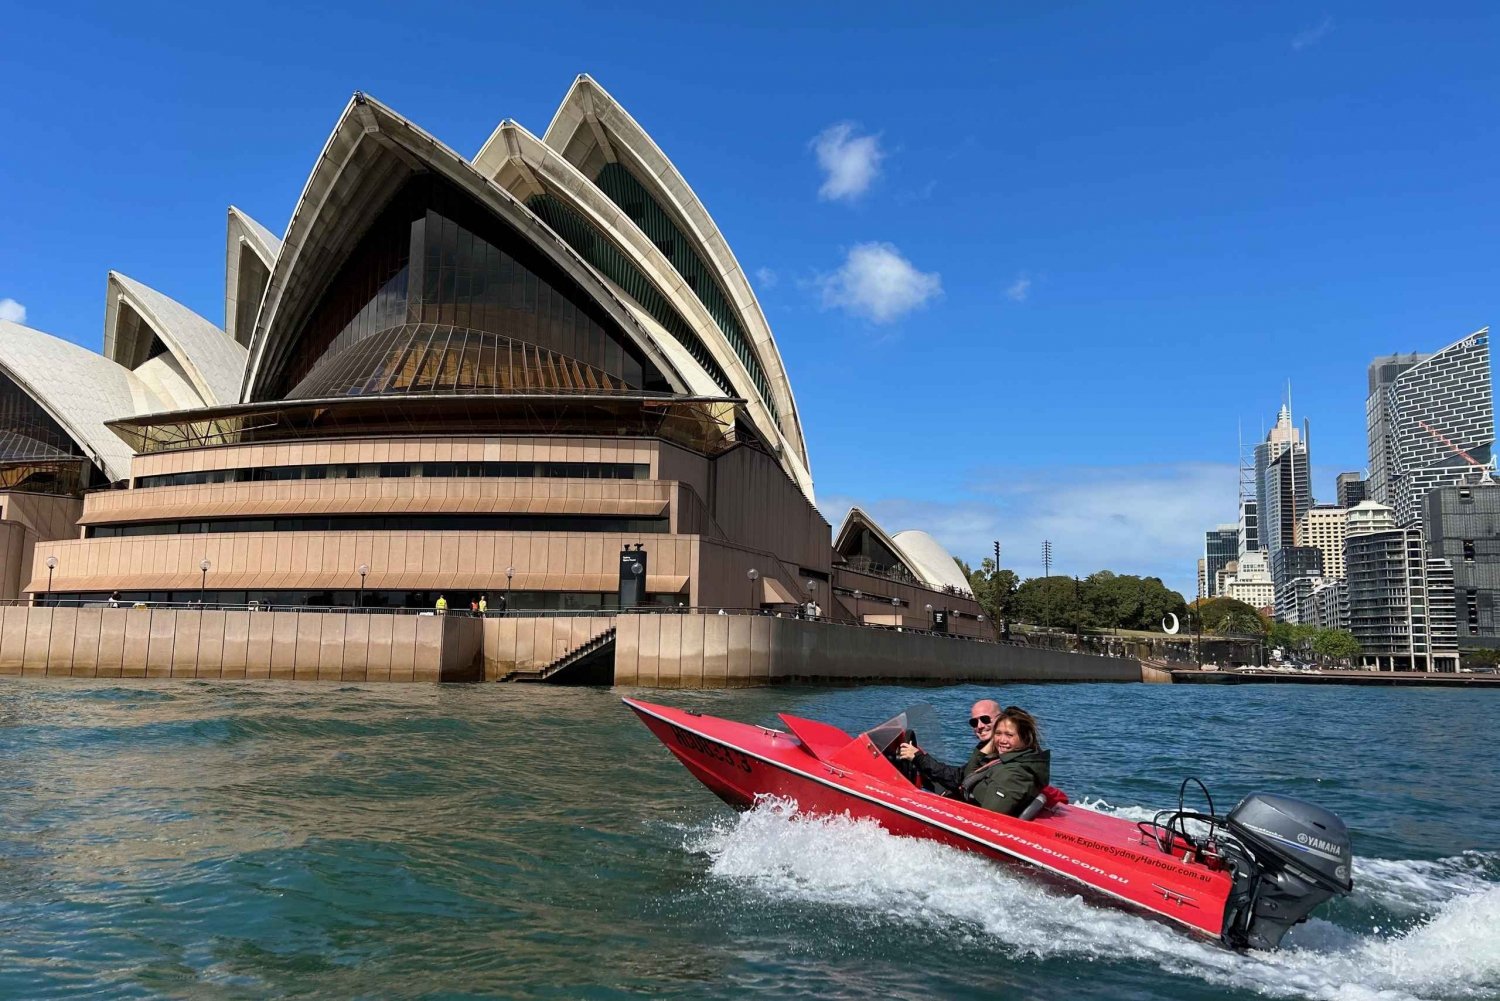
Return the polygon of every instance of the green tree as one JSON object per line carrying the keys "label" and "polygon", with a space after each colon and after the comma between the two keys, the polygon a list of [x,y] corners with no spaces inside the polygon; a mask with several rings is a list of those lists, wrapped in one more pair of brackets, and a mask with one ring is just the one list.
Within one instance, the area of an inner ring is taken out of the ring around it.
{"label": "green tree", "polygon": [[1312,649],[1320,658],[1344,661],[1358,656],[1362,649],[1357,639],[1350,633],[1345,631],[1324,629],[1318,630],[1312,641]]}
{"label": "green tree", "polygon": [[1194,602],[1194,609],[1201,617],[1201,627],[1204,632],[1217,635],[1249,635],[1257,636],[1265,634],[1265,624],[1256,610],[1245,602],[1227,597],[1217,597]]}
{"label": "green tree", "polygon": [[1014,618],[1020,621],[1051,627],[1084,628],[1093,624],[1082,594],[1082,584],[1071,577],[1054,576],[1042,578],[1030,578],[1018,587],[1012,603]]}
{"label": "green tree", "polygon": [[997,568],[993,559],[985,558],[978,569],[972,569],[963,560],[955,558],[958,565],[970,582],[970,589],[985,612],[997,624],[1011,617],[1014,598],[1020,583],[1013,570]]}
{"label": "green tree", "polygon": [[1169,613],[1182,616],[1186,607],[1181,595],[1167,588],[1159,578],[1117,574],[1103,569],[1091,575],[1084,583],[1083,595],[1088,604],[1090,620],[1102,628],[1156,630]]}

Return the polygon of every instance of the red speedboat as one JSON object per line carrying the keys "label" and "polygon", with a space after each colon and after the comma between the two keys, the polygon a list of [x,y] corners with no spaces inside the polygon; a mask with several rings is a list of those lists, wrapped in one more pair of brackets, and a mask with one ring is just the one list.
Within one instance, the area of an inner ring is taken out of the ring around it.
{"label": "red speedboat", "polygon": [[785,798],[807,813],[871,819],[895,835],[925,838],[1006,861],[1024,863],[1052,881],[1108,899],[1235,948],[1276,948],[1285,932],[1331,896],[1352,890],[1350,840],[1343,824],[1334,814],[1290,797],[1264,794],[1249,795],[1225,817],[1188,810],[1163,811],[1154,821],[1139,823],[1068,804],[1066,795],[1051,788],[1018,819],[921,789],[894,755],[900,741],[914,739],[909,711],[854,737],[827,723],[781,714],[786,731],[746,724],[632,699],[623,700],[697,779],[735,808],[747,809],[762,797]]}

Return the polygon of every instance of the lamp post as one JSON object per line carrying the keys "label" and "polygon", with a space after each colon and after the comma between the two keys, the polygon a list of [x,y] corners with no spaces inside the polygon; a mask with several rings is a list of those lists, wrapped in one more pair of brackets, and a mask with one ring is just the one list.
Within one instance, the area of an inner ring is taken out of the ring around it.
{"label": "lamp post", "polygon": [[899,611],[901,601],[899,597],[894,596],[889,600],[893,610],[893,627],[899,630],[901,626]]}
{"label": "lamp post", "polygon": [[507,580],[505,596],[505,605],[504,614],[508,615],[510,608],[511,584],[515,571],[513,566],[508,566],[505,571]]}
{"label": "lamp post", "polygon": [[746,575],[749,582],[750,592],[750,603],[747,607],[751,610],[755,610],[758,604],[756,600],[756,584],[760,575],[757,569],[752,568],[747,571]]}
{"label": "lamp post", "polygon": [[856,588],[852,593],[855,605],[856,621],[862,625],[863,623],[860,607],[860,603],[862,596],[862,591]]}
{"label": "lamp post", "polygon": [[1081,637],[1082,621],[1085,615],[1085,608],[1082,597],[1081,590],[1081,579],[1076,575],[1074,576],[1075,586],[1075,637],[1081,642]]}
{"label": "lamp post", "polygon": [[934,626],[932,615],[934,607],[931,603],[926,603],[924,607],[929,617],[929,630],[933,630]]}
{"label": "lamp post", "polygon": [[809,594],[809,602],[808,617],[811,621],[815,617],[817,584],[816,580],[809,579],[806,583],[806,587]]}
{"label": "lamp post", "polygon": [[369,571],[369,565],[361,563],[358,568],[358,572],[360,577],[360,581],[356,608],[362,608],[363,598],[366,576]]}
{"label": "lamp post", "polygon": [[46,592],[44,599],[44,604],[50,604],[50,595],[54,571],[58,564],[58,558],[54,555],[50,555],[46,558],[45,563],[48,569],[48,580]]}
{"label": "lamp post", "polygon": [[206,590],[206,576],[212,565],[210,561],[205,558],[200,563],[200,569],[202,573],[200,584],[200,606],[204,605]]}

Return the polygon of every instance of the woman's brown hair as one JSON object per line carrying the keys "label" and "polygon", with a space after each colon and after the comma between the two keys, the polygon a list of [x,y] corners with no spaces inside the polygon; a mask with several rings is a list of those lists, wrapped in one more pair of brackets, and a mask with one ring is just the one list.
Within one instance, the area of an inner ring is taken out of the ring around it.
{"label": "woman's brown hair", "polygon": [[1023,743],[1026,748],[1040,749],[1040,734],[1039,727],[1034,717],[1030,714],[1016,706],[1007,706],[994,723],[997,729],[1000,722],[1008,720],[1013,723],[1018,737]]}

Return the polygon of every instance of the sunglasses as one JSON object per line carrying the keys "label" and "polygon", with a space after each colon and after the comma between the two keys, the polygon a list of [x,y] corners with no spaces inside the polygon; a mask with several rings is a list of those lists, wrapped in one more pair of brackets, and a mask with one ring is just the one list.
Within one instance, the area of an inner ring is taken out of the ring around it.
{"label": "sunglasses", "polygon": [[[972,730],[976,729],[980,726],[985,726],[990,725],[993,721],[992,717],[987,714],[982,714],[978,716],[970,718],[968,722]],[[1018,706],[1007,706],[1004,711],[1008,713],[1020,711]]]}

